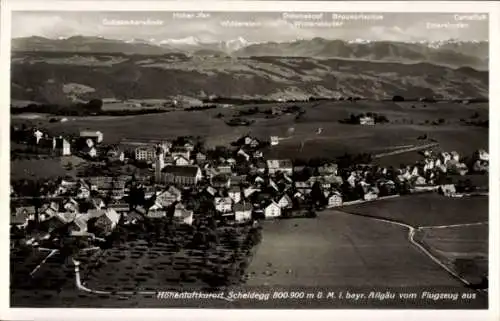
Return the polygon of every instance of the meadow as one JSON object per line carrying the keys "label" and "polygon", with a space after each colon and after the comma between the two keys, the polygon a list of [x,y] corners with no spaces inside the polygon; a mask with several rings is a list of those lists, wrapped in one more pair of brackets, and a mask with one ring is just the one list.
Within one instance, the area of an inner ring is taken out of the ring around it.
{"label": "meadow", "polygon": [[[435,104],[412,102],[395,103],[388,101],[373,101],[343,102],[324,101],[322,102],[269,104],[259,105],[237,106],[199,111],[176,111],[151,115],[112,117],[72,117],[65,123],[56,122],[50,123],[45,119],[30,120],[16,118],[11,121],[15,124],[30,122],[47,129],[53,134],[77,134],[81,130],[99,130],[104,133],[104,143],[116,143],[125,138],[170,139],[180,136],[201,136],[206,142],[207,146],[227,145],[246,134],[250,134],[267,142],[271,134],[280,137],[280,144],[265,151],[265,157],[296,158],[299,153],[303,157],[324,157],[331,158],[347,153],[380,153],[403,145],[419,145],[435,141],[439,143],[441,149],[449,151],[455,150],[464,155],[470,155],[479,148],[488,149],[488,129],[464,124],[461,120],[476,119],[488,119],[488,104],[433,103]],[[238,117],[242,110],[257,107],[260,111],[291,105],[298,106],[305,112],[299,117],[295,114],[286,114],[264,117],[261,113],[244,118],[254,121],[252,126],[229,127],[225,122],[233,117]],[[351,125],[338,123],[350,115],[370,112],[385,115],[391,123],[372,126]],[[419,159],[415,152],[404,156],[398,155],[380,159],[378,162],[388,165],[399,164],[403,161]],[[440,118],[445,119],[442,125],[431,125]],[[416,139],[423,135],[428,135],[426,140]],[[319,128],[323,129],[320,135],[316,134]]]}
{"label": "meadow", "polygon": [[488,196],[483,196],[456,198],[445,197],[435,193],[423,193],[425,194],[410,195],[392,199],[382,200],[376,202],[345,206],[341,209],[343,212],[362,215],[366,215],[393,220],[405,223],[415,227],[461,224],[484,222],[488,221],[489,214],[488,209]]}
{"label": "meadow", "polygon": [[424,246],[428,249],[446,265],[461,277],[473,284],[481,284],[483,276],[488,276],[488,239],[489,235],[488,224],[484,224],[455,226],[443,228],[427,228],[417,231],[416,236]]}

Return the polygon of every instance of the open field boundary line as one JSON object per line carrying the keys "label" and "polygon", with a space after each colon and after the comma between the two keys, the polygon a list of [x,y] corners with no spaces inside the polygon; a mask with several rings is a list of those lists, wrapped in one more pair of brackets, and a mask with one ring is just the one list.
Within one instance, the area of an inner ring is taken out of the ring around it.
{"label": "open field boundary line", "polygon": [[400,197],[402,195],[397,194],[396,195],[392,195],[380,197],[377,198],[372,200],[358,200],[346,202],[342,203],[342,205],[336,207],[332,207],[332,209],[339,208],[345,206],[355,205],[373,202]]}
{"label": "open field boundary line", "polygon": [[49,258],[58,252],[58,250],[54,249],[44,258],[40,264],[39,264],[31,271],[30,276],[32,277],[41,267]]}
{"label": "open field boundary line", "polygon": [[421,229],[442,229],[447,228],[462,227],[473,226],[482,225],[486,225],[490,223],[488,221],[484,221],[482,222],[469,223],[457,224],[448,225],[430,226],[423,226],[418,228]]}
{"label": "open field boundary line", "polygon": [[[163,292],[181,293],[184,291],[169,290],[171,291],[104,291],[91,289],[85,286],[81,281],[79,266],[80,262],[73,258],[72,260],[74,264],[75,268],[74,270],[75,274],[75,284],[78,289],[85,292],[93,294],[99,294],[114,295],[121,296],[142,295],[157,295]],[[221,300],[230,301],[234,301],[228,298],[222,297]]]}
{"label": "open field boundary line", "polygon": [[[346,214],[351,215],[359,216],[391,224],[404,227],[408,229],[408,239],[410,243],[418,248],[421,252],[427,256],[433,261],[447,272],[453,277],[461,282],[468,287],[470,287],[471,283],[465,279],[460,276],[443,263],[428,250],[424,246],[417,242],[414,238],[416,231],[420,229],[418,227],[414,227],[406,223],[401,222],[396,220],[389,219],[376,217],[371,215],[363,214],[355,214],[353,213],[341,212]],[[478,292],[482,292],[480,289]]]}
{"label": "open field boundary line", "polygon": [[372,157],[377,158],[378,158],[400,154],[408,152],[416,151],[429,148],[435,147],[439,145],[439,143],[430,143],[432,144],[428,144],[414,147],[408,148],[406,148],[390,152],[383,153],[377,154]]}

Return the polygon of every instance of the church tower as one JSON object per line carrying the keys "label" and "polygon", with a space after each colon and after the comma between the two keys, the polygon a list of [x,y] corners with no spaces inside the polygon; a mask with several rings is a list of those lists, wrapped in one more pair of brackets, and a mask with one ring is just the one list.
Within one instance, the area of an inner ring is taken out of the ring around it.
{"label": "church tower", "polygon": [[162,170],[165,166],[165,152],[163,147],[159,145],[156,148],[155,168],[155,182],[157,183],[161,183],[162,179],[161,172]]}

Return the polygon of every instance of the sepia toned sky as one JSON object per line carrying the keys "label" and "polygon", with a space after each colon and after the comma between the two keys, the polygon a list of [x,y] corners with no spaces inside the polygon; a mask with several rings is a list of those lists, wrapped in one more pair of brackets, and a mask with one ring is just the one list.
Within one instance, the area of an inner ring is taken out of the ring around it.
{"label": "sepia toned sky", "polygon": [[251,42],[276,41],[289,41],[319,37],[331,39],[353,40],[357,39],[397,41],[433,41],[453,39],[464,40],[488,40],[488,15],[459,13],[364,13],[364,18],[359,18],[360,13],[337,13],[345,15],[358,15],[358,20],[332,19],[332,13],[325,13],[320,17],[307,18],[286,15],[282,12],[207,12],[201,17],[183,17],[183,12],[141,12],[49,12],[12,12],[12,37],[42,36],[51,38],[66,37],[77,35],[92,36],[126,40],[136,38],[159,41],[165,39],[177,39],[189,37],[195,37],[204,42],[229,40],[241,37]]}

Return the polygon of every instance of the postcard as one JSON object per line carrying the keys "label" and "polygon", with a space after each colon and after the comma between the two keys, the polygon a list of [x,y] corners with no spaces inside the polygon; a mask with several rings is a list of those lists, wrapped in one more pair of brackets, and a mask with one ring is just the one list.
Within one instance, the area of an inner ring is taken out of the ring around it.
{"label": "postcard", "polygon": [[495,4],[448,3],[408,6],[381,3],[255,2],[130,2],[126,10],[116,2],[9,2],[2,14],[2,58],[9,71],[1,78],[5,94],[3,152],[5,163],[5,201],[6,271],[7,320],[32,315],[45,318],[74,317],[115,308],[126,319],[152,309],[160,316],[175,311],[211,316],[215,311],[265,315],[268,309],[303,317],[318,310],[368,316],[395,310],[401,312],[434,310],[438,317],[453,316],[481,320],[494,315],[497,268],[492,248],[498,223],[497,197],[489,197],[496,165],[490,174],[490,109],[490,78],[497,63],[490,58],[499,31],[489,28],[498,20]]}

